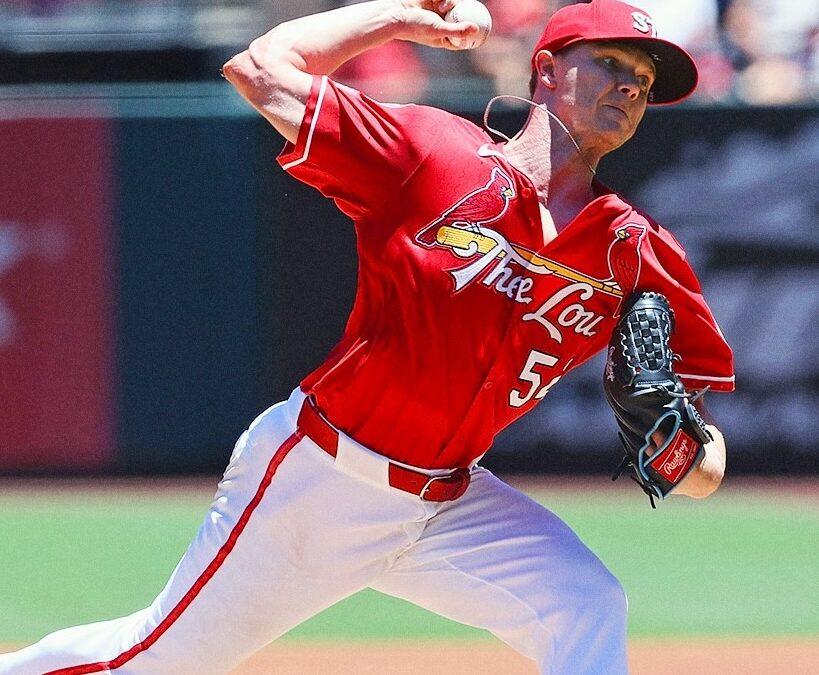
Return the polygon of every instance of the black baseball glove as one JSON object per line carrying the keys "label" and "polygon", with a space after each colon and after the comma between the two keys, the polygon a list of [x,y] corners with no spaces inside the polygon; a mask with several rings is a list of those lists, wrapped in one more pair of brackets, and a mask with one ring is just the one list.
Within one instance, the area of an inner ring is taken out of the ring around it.
{"label": "black baseball glove", "polygon": [[632,295],[626,302],[610,342],[604,380],[605,393],[620,428],[619,434],[626,454],[613,480],[626,470],[648,495],[654,508],[654,497],[664,499],[700,461],[704,454],[703,446],[712,440],[701,417],[688,398],[681,380],[673,371],[674,356],[669,347],[669,339],[674,329],[674,316],[666,298],[659,293],[644,292]]}

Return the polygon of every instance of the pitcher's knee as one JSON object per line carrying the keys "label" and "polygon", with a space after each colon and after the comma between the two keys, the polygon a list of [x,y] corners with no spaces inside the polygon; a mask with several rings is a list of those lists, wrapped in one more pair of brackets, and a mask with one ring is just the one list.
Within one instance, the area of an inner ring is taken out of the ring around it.
{"label": "pitcher's knee", "polygon": [[627,619],[628,607],[628,601],[626,593],[620,581],[608,571],[609,580],[607,596],[609,600],[609,609],[612,616],[625,623]]}
{"label": "pitcher's knee", "polygon": [[628,603],[624,589],[618,579],[607,569],[601,563],[594,579],[590,581],[587,593],[587,601],[582,603],[581,612],[595,618],[597,622],[611,627],[620,626],[625,627],[627,620]]}

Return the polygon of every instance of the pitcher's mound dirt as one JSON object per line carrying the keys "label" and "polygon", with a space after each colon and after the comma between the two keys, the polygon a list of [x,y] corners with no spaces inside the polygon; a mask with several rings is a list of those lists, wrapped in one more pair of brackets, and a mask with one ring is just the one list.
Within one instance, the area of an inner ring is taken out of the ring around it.
{"label": "pitcher's mound dirt", "polygon": [[[235,671],[233,675],[492,675],[537,675],[537,670],[533,663],[500,644],[476,642],[456,646],[433,642],[424,645],[376,644],[369,643],[337,645],[314,643],[281,642],[258,654]],[[819,672],[819,641],[775,640],[670,641],[645,639],[633,641],[630,648],[631,675],[784,675]]]}

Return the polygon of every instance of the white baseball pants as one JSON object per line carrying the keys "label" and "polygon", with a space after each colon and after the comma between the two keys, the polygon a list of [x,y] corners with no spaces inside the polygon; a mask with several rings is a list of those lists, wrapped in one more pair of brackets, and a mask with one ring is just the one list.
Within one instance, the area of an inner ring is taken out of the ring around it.
{"label": "white baseball pants", "polygon": [[240,438],[205,520],[163,591],[149,607],[127,617],[58,631],[20,651],[0,657],[0,674],[39,675],[46,673],[196,674],[227,673],[260,648],[322,610],[367,586],[404,599],[451,619],[487,630],[536,663],[542,673],[591,674],[626,673],[626,600],[621,586],[601,562],[558,517],[479,467],[474,467],[468,491],[455,502],[433,503],[371,480],[374,455],[365,453],[342,466],[295,428],[304,395],[298,390],[288,400],[265,411]]}

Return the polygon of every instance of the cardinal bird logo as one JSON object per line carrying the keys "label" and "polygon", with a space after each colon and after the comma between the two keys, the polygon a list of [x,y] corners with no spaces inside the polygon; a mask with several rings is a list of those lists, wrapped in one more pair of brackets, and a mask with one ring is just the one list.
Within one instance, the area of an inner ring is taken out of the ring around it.
{"label": "cardinal bird logo", "polygon": [[633,223],[629,223],[614,230],[615,238],[608,250],[608,264],[610,275],[608,281],[619,288],[624,296],[628,296],[635,290],[641,269],[641,243],[647,231],[645,226]]}
{"label": "cardinal bird logo", "polygon": [[511,201],[516,195],[512,179],[501,168],[496,167],[492,171],[488,182],[464,197],[442,215],[415,236],[418,242],[428,247],[440,245],[451,228],[463,229],[479,233],[483,227],[499,220],[507,213]]}
{"label": "cardinal bird logo", "polygon": [[[609,278],[599,279],[554,260],[543,257],[520,245],[510,242],[498,231],[491,228],[491,224],[503,218],[516,195],[512,179],[499,167],[495,167],[485,185],[469,193],[423,229],[416,236],[416,242],[427,248],[439,247],[448,249],[459,258],[471,261],[467,264],[447,271],[453,277],[455,292],[460,291],[482,275],[486,275],[482,282],[520,303],[528,303],[532,300],[522,292],[513,293],[507,285],[514,279],[520,288],[532,288],[535,279],[526,275],[552,275],[574,282],[586,284],[592,289],[622,300],[624,293],[623,288],[630,290],[636,285],[640,269],[640,243],[646,232],[645,226],[630,223],[615,229],[615,238],[607,252]],[[517,272],[510,271],[513,263]]]}

